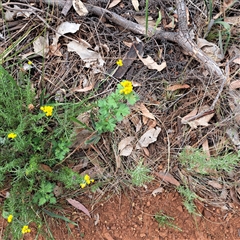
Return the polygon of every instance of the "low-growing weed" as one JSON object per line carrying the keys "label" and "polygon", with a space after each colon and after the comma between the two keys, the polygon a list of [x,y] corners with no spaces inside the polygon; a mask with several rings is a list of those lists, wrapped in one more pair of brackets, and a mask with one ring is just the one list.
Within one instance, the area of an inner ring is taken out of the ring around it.
{"label": "low-growing weed", "polygon": [[169,227],[177,230],[182,231],[181,228],[180,228],[173,223],[174,219],[173,217],[168,216],[162,213],[164,212],[160,211],[154,215],[154,217],[158,223],[160,227]]}
{"label": "low-growing weed", "polygon": [[144,166],[142,161],[140,161],[134,170],[130,170],[129,173],[131,177],[132,184],[136,186],[142,186],[147,183],[151,182],[153,179],[154,178],[150,175],[149,175],[151,171],[147,166]]}
{"label": "low-growing weed", "polygon": [[8,198],[5,200],[3,208],[3,216],[8,220],[9,224],[5,236],[14,239],[21,239],[23,235],[29,233],[33,222],[39,225],[41,221],[41,206],[52,205],[56,204],[57,200],[53,193],[53,189],[57,182],[61,183],[67,188],[83,188],[94,181],[88,175],[82,176],[74,172],[68,167],[59,167],[54,170],[54,166],[66,157],[70,150],[70,146],[72,141],[73,123],[70,119],[76,116],[79,111],[84,112],[84,104],[59,104],[55,102],[47,101],[46,97],[41,99],[41,105],[36,100],[34,91],[32,90],[28,74],[22,75],[18,82],[0,65],[0,129],[1,145],[0,160],[1,164],[0,173],[0,185],[2,188],[8,186]]}
{"label": "low-growing weed", "polygon": [[196,207],[194,203],[194,200],[197,199],[197,195],[193,192],[187,187],[183,186],[179,186],[177,189],[178,191],[184,199],[184,202],[183,203],[185,207],[190,214],[197,214],[196,209]]}
{"label": "low-growing weed", "polygon": [[[9,223],[5,234],[6,238],[10,236],[14,239],[22,239],[24,234],[31,232],[32,225],[43,226],[41,217],[46,210],[46,207],[56,204],[58,199],[54,194],[54,189],[57,184],[61,184],[65,189],[79,189],[84,188],[89,185],[93,186],[94,180],[87,174],[83,176],[63,164],[65,159],[69,154],[74,138],[73,128],[74,128],[73,120],[78,121],[77,116],[81,113],[89,111],[92,115],[92,126],[87,126],[83,123],[83,127],[94,133],[93,136],[97,137],[95,141],[99,140],[102,133],[109,132],[113,132],[118,122],[122,121],[124,117],[130,113],[130,105],[134,104],[138,99],[137,94],[133,91],[133,87],[131,82],[127,80],[122,81],[117,87],[116,91],[104,98],[92,103],[86,101],[75,103],[58,103],[48,98],[43,89],[40,99],[36,99],[35,94],[31,86],[28,74],[19,74],[20,78],[17,82],[1,65],[0,68],[0,143],[1,147],[0,160],[1,164],[0,173],[0,187],[4,187],[8,186],[9,193],[2,210],[3,215]],[[152,177],[148,176],[149,170],[140,164],[131,174],[133,182],[137,186],[149,181]]]}
{"label": "low-growing weed", "polygon": [[196,149],[184,149],[180,154],[179,158],[182,165],[186,167],[188,171],[195,171],[201,174],[208,174],[212,172],[216,172],[223,171],[229,172],[238,164],[239,160],[239,154],[228,153],[222,156],[212,157],[208,157],[203,151]]}

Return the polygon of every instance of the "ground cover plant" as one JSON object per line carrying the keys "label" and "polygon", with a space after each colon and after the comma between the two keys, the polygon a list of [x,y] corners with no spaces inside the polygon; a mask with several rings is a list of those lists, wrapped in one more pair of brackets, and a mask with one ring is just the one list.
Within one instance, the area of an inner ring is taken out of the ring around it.
{"label": "ground cover plant", "polygon": [[[186,12],[184,1],[177,0],[175,5],[170,1],[139,1],[139,5],[123,0],[110,5],[105,1],[87,3],[82,13],[76,5],[61,15],[60,10],[65,4],[60,1],[55,5],[37,2],[31,5],[22,0],[15,3],[4,1],[1,6],[2,19],[1,23],[0,80],[0,142],[1,146],[0,161],[0,194],[4,196],[1,202],[1,213],[8,225],[5,231],[5,238],[20,239],[32,234],[51,238],[51,230],[45,230],[43,220],[46,215],[77,226],[76,222],[58,211],[64,205],[70,205],[90,216],[90,211],[74,199],[89,193],[96,201],[102,198],[105,192],[119,192],[123,189],[145,189],[150,182],[159,182],[166,188],[166,184],[172,184],[182,196],[185,208],[193,215],[199,215],[195,202],[200,201],[211,204],[238,202],[239,187],[237,182],[239,163],[239,52],[238,46],[239,42],[238,2],[204,1],[188,2]],[[154,217],[159,223],[174,227],[169,216],[159,213]],[[185,33],[197,28],[193,37]],[[191,57],[186,55],[186,50]]]}

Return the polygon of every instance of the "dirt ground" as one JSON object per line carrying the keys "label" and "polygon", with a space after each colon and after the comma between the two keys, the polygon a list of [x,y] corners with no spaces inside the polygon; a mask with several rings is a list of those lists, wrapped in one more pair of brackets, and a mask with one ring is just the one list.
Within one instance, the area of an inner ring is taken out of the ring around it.
{"label": "dirt ground", "polygon": [[[69,225],[72,231],[72,235],[65,235],[64,239],[78,239],[84,235],[83,239],[88,240],[100,239],[109,240],[136,240],[140,239],[149,240],[159,240],[186,239],[190,240],[195,239],[201,240],[214,239],[231,239],[233,240],[240,239],[240,223],[239,214],[236,207],[236,212],[232,213],[216,208],[205,206],[199,202],[195,202],[200,216],[190,215],[182,204],[182,199],[176,191],[167,191],[154,197],[151,192],[160,186],[155,185],[145,189],[139,189],[139,192],[124,194],[120,196],[116,196],[106,201],[95,206],[92,212],[92,218],[84,217],[80,217],[78,212],[73,212],[72,220],[76,219],[79,224],[79,228]],[[173,222],[180,230],[174,229],[170,227],[160,227],[154,217],[161,209],[164,214],[174,218]],[[95,220],[97,215],[99,215],[99,221]]]}
{"label": "dirt ground", "polygon": [[[221,240],[225,239],[234,240],[240,239],[240,222],[238,206],[232,211],[224,210],[220,208],[214,208],[197,201],[195,201],[198,215],[190,215],[183,205],[183,200],[179,193],[173,190],[160,193],[154,197],[151,192],[160,186],[156,184],[145,188],[141,188],[134,192],[127,192],[124,194],[114,196],[108,199],[103,199],[98,204],[94,205],[91,211],[91,219],[79,211],[75,210],[71,207],[66,207],[64,212],[68,218],[77,223],[77,227],[71,223],[67,224],[60,220],[49,218],[48,224],[55,239],[61,239],[72,240],[76,239],[93,240],[97,239],[108,240],[136,240],[140,239],[149,240],[170,240],[175,239],[184,240],[182,239],[191,240],[195,239],[202,240],[212,239]],[[172,222],[176,228],[167,226],[159,226],[153,215],[160,212],[175,219]],[[30,225],[32,232],[24,236],[25,240],[39,239],[43,240],[48,238],[41,236],[36,237],[36,227]],[[82,196],[79,200],[82,203],[90,210],[92,205],[88,204],[93,196],[89,195]],[[3,227],[7,224],[6,220],[1,220],[0,226]]]}

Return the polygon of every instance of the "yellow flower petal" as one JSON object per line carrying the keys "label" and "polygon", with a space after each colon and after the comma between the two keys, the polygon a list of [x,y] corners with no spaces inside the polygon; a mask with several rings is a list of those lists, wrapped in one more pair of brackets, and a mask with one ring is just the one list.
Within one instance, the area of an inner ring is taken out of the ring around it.
{"label": "yellow flower petal", "polygon": [[116,63],[117,65],[121,67],[122,65],[123,67],[123,63],[122,59],[119,59]]}
{"label": "yellow flower petal", "polygon": [[13,219],[13,215],[9,215],[7,219],[8,223],[11,223]]}
{"label": "yellow flower petal", "polygon": [[8,136],[9,139],[13,139],[17,137],[17,134],[13,133],[9,133]]}

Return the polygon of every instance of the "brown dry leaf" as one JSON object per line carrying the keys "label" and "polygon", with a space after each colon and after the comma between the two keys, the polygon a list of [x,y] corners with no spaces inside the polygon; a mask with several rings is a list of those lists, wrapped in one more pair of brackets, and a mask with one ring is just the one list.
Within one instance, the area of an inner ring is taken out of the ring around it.
{"label": "brown dry leaf", "polygon": [[129,156],[131,153],[133,149],[133,147],[131,143],[134,139],[134,137],[130,136],[128,137],[127,137],[121,140],[118,145],[118,151],[120,156]]}
{"label": "brown dry leaf", "polygon": [[74,23],[72,22],[66,22],[68,21],[62,23],[56,28],[57,34],[56,32],[56,36],[53,37],[53,41],[52,46],[57,46],[58,41],[61,36],[67,33],[74,33],[78,31],[81,25],[81,24]]}
{"label": "brown dry leaf", "polygon": [[149,118],[148,118],[144,116],[142,116],[142,120],[144,126],[145,125],[148,123]]}
{"label": "brown dry leaf", "polygon": [[234,90],[240,88],[240,80],[234,80],[236,81],[232,81],[229,86],[229,90]]}
{"label": "brown dry leaf", "polygon": [[[181,123],[184,124],[189,124],[189,126],[194,129],[195,129],[199,126],[208,126],[209,124],[208,122],[211,120],[215,113],[212,113],[204,116],[200,118],[189,122],[187,119],[191,116],[195,116],[196,115],[198,111],[197,112],[195,108],[194,110],[184,117],[182,118]],[[205,105],[203,106],[199,109],[199,112],[209,109],[209,106]]]}
{"label": "brown dry leaf", "polygon": [[135,81],[131,81],[133,86],[134,87],[138,87],[142,86],[142,84]]}
{"label": "brown dry leaf", "polygon": [[88,11],[84,4],[83,5],[82,1],[78,0],[73,0],[73,6],[75,10],[78,14],[80,16],[86,16],[88,13]]}
{"label": "brown dry leaf", "polygon": [[67,48],[69,52],[76,52],[85,63],[86,61],[86,65],[84,67],[90,68],[89,67],[93,64],[98,64],[98,66],[102,67],[104,64],[105,63],[100,54],[94,51],[90,50],[85,46],[87,45],[82,42],[78,42],[72,41],[67,44]]}
{"label": "brown dry leaf", "polygon": [[180,186],[180,184],[170,173],[158,172],[157,174],[163,181],[168,182],[176,186]]}
{"label": "brown dry leaf", "polygon": [[43,164],[39,164],[40,171],[41,170],[48,172],[52,172],[52,169],[47,165]]}
{"label": "brown dry leaf", "polygon": [[133,6],[135,10],[135,11],[139,11],[139,1],[137,0],[131,0]]}
{"label": "brown dry leaf", "polygon": [[223,3],[223,10],[225,11],[229,8],[234,4],[236,0],[224,0]]}
{"label": "brown dry leaf", "polygon": [[154,190],[153,190],[152,194],[155,198],[157,194],[160,193],[164,192],[164,189],[161,187],[158,188]]}
{"label": "brown dry leaf", "polygon": [[46,57],[47,53],[48,55],[49,49],[49,44],[48,35],[47,33],[46,37],[40,36],[33,42],[34,53],[43,57]]}
{"label": "brown dry leaf", "polygon": [[157,129],[153,128],[144,133],[141,137],[136,146],[136,149],[140,149],[144,147],[148,147],[149,145],[150,144],[156,141],[159,134],[161,130],[160,126],[155,128]]}
{"label": "brown dry leaf", "polygon": [[58,196],[62,195],[63,191],[63,188],[56,185],[53,190],[54,195],[57,197],[60,197]]}
{"label": "brown dry leaf", "polygon": [[80,86],[70,90],[73,92],[87,92],[93,89],[94,88],[94,84],[92,84],[88,86],[83,88]]}
{"label": "brown dry leaf", "polygon": [[221,184],[216,181],[210,180],[208,181],[208,185],[209,185],[217,189],[222,189],[223,187]]}
{"label": "brown dry leaf", "polygon": [[171,86],[167,87],[167,89],[165,90],[169,91],[173,91],[181,89],[187,89],[191,87],[187,84],[178,84]]}
{"label": "brown dry leaf", "polygon": [[140,132],[139,131],[142,127],[142,123],[140,119],[139,119],[137,115],[133,115],[130,119],[131,123],[132,122],[136,129],[135,130],[136,132]]}
{"label": "brown dry leaf", "polygon": [[175,21],[174,17],[171,17],[171,19],[172,19],[170,23],[164,26],[164,28],[169,28],[174,29],[175,28],[175,24],[174,19]]}
{"label": "brown dry leaf", "polygon": [[71,205],[85,213],[85,214],[91,218],[91,216],[87,208],[79,202],[73,199],[69,198],[67,199],[66,199]]}
{"label": "brown dry leaf", "polygon": [[36,11],[31,8],[22,9],[16,5],[14,5],[12,9],[14,10],[12,11],[11,12],[8,8],[7,10],[4,14],[4,20],[9,21],[14,21],[14,17],[22,17],[29,18],[31,14],[34,14],[35,12]]}
{"label": "brown dry leaf", "polygon": [[155,120],[149,119],[147,123],[148,129],[155,128],[157,124],[157,121]]}
{"label": "brown dry leaf", "polygon": [[226,22],[230,24],[234,24],[235,25],[240,23],[240,16],[235,16],[231,17],[226,17],[224,18],[224,22]]}
{"label": "brown dry leaf", "polygon": [[142,150],[143,150],[145,155],[148,157],[150,156],[150,154],[149,150],[145,147],[143,147]]}
{"label": "brown dry leaf", "polygon": [[[146,21],[145,16],[134,16],[134,18],[138,23],[139,24],[144,26],[146,25]],[[151,16],[148,16],[148,26],[154,28],[156,27],[156,23]],[[158,28],[157,29],[158,31]]]}
{"label": "brown dry leaf", "polygon": [[215,61],[217,62],[221,62],[219,61],[223,60],[224,56],[221,54],[221,50],[220,49],[217,45],[207,41],[207,40],[200,38],[198,38],[197,41],[197,46],[211,58]]}
{"label": "brown dry leaf", "polygon": [[203,152],[210,158],[211,155],[210,154],[209,146],[207,138],[203,143],[202,146]]}
{"label": "brown dry leaf", "polygon": [[196,107],[195,109],[194,109],[189,113],[185,116],[183,117],[181,123],[183,124],[187,124],[183,122],[186,121],[190,118],[196,115],[198,111]]}
{"label": "brown dry leaf", "polygon": [[141,103],[140,106],[140,110],[142,113],[142,115],[148,118],[155,120],[155,118],[153,114],[149,112],[149,111],[143,103]]}
{"label": "brown dry leaf", "polygon": [[109,9],[117,5],[122,1],[120,0],[114,0],[109,4],[108,9]]}
{"label": "brown dry leaf", "polygon": [[149,69],[153,69],[158,71],[160,72],[167,66],[165,61],[160,64],[160,65],[155,62],[152,58],[153,57],[147,56],[147,58],[143,58],[139,55],[138,54],[139,59],[143,62],[143,64],[149,68]]}
{"label": "brown dry leaf", "polygon": [[234,60],[232,61],[235,63],[240,64],[240,57]]}

